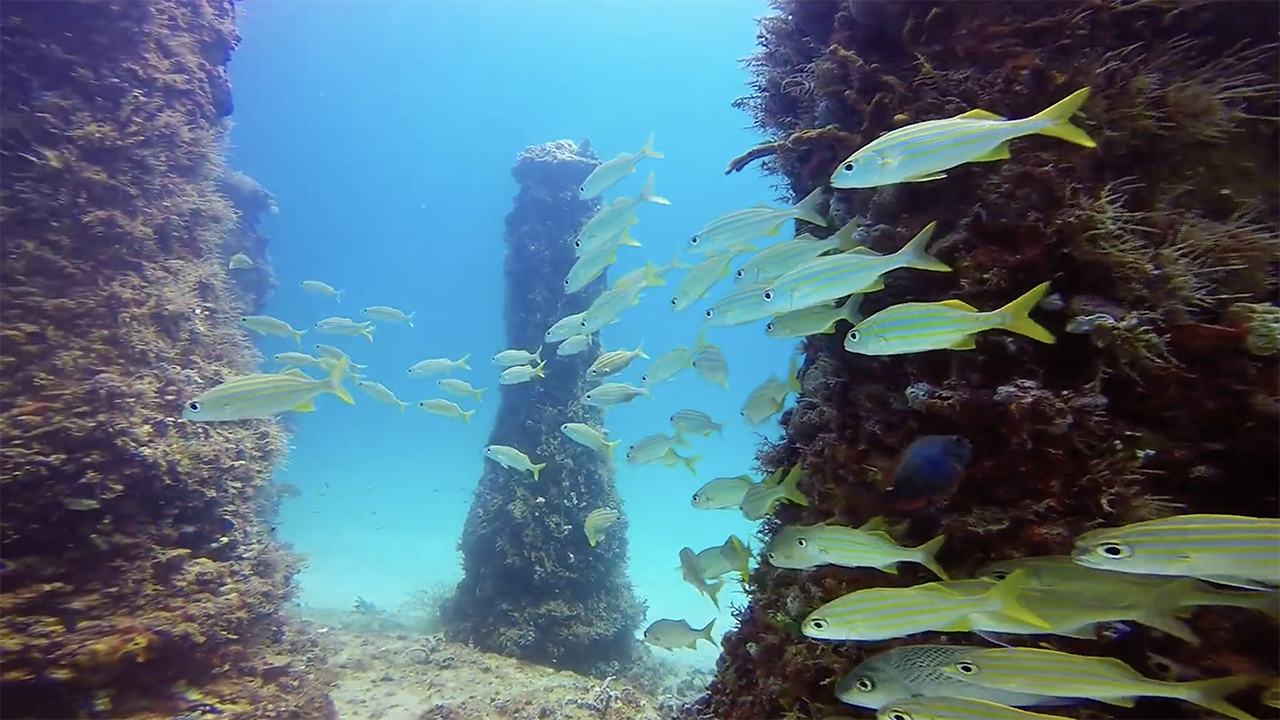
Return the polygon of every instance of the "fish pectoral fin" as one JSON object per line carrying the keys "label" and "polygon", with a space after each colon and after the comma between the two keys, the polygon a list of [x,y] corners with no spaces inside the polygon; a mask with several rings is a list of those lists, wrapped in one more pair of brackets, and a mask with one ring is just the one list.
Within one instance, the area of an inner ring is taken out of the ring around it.
{"label": "fish pectoral fin", "polygon": [[954,119],[988,120],[1003,121],[1008,119],[1007,118],[982,109],[974,109],[958,115]]}
{"label": "fish pectoral fin", "polygon": [[1005,160],[1011,158],[1008,142],[1008,140],[997,145],[988,152],[976,157],[972,158],[971,162],[979,162]]}
{"label": "fish pectoral fin", "polygon": [[946,177],[946,173],[938,173],[934,174],[914,177],[905,179],[904,182],[924,182],[942,179]]}
{"label": "fish pectoral fin", "polygon": [[954,299],[949,299],[938,303],[940,306],[961,311],[977,313],[980,312],[978,309],[960,300]]}
{"label": "fish pectoral fin", "polygon": [[879,566],[877,569],[889,574],[898,575],[899,573],[896,562],[887,565]]}
{"label": "fish pectoral fin", "polygon": [[858,291],[858,294],[863,294],[883,290],[885,286],[883,278],[882,276],[876,278],[872,283]]}
{"label": "fish pectoral fin", "polygon": [[950,349],[957,350],[972,350],[976,348],[976,335],[966,335],[949,346]]}
{"label": "fish pectoral fin", "polygon": [[1135,706],[1135,699],[1132,697],[1099,697],[1095,698],[1092,698],[1104,703],[1120,707],[1131,708]]}
{"label": "fish pectoral fin", "polygon": [[296,412],[311,412],[315,410],[314,401],[309,399],[291,409]]}

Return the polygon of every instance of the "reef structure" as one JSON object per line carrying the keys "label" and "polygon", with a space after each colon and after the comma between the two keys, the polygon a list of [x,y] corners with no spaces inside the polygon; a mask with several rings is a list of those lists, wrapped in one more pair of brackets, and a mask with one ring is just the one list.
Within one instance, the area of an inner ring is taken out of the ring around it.
{"label": "reef structure", "polygon": [[[1076,121],[1099,145],[1089,150],[1046,137],[1014,140],[1011,159],[960,166],[937,181],[829,193],[831,228],[856,219],[874,250],[891,253],[932,220],[939,222],[933,252],[953,273],[896,272],[862,302],[865,316],[898,302],[958,299],[980,309],[996,309],[1045,280],[1052,290],[1034,316],[1058,338],[1054,346],[996,332],[979,335],[976,349],[879,358],[850,354],[841,345],[849,326],[805,340],[798,404],[779,417],[786,435],[758,455],[762,472],[801,463],[809,507],[783,505],[762,527],[766,539],[782,524],[834,523],[856,526],[887,511],[882,496],[900,452],[922,434],[962,434],[972,442],[974,460],[955,495],[916,515],[888,514],[898,542],[915,546],[942,532],[947,538],[939,558],[954,577],[965,577],[985,562],[1020,556],[1066,554],[1082,531],[1184,512],[1280,515],[1280,366],[1275,355],[1280,141],[1276,5],[1250,2],[909,2],[774,0],[775,14],[760,20],[759,51],[748,60],[754,93],[738,103],[771,140],[729,163],[731,173],[757,160],[797,199],[826,182],[841,159],[890,129],[980,108],[1007,117],[1028,117],[1085,86],[1092,94]],[[739,627],[728,635],[709,694],[691,711],[720,718],[819,717],[844,708],[834,695],[834,684],[864,658],[905,642],[974,642],[969,636],[924,634],[884,643],[823,643],[801,636],[797,623],[821,604],[864,587],[924,583],[933,577],[912,567],[896,578],[870,569],[777,570],[766,562],[751,575]],[[1069,651],[1113,655],[1157,677],[1157,655],[1195,676],[1275,672],[1280,656],[1274,620],[1234,608],[1204,608],[1189,621],[1203,641],[1199,647],[1141,629],[1114,641],[1044,640]],[[1188,704],[1141,699],[1135,708],[1063,709],[1063,715],[1095,717],[1200,717]],[[1246,711],[1266,715],[1248,693],[1235,697]]]}
{"label": "reef structure", "polygon": [[543,333],[560,318],[583,311],[605,289],[603,276],[575,293],[564,293],[563,281],[576,259],[572,242],[582,224],[599,206],[599,200],[579,200],[577,189],[599,161],[589,149],[564,140],[528,148],[518,158],[511,172],[520,187],[505,221],[505,328],[508,348],[543,349],[546,377],[502,388],[501,402],[489,443],[514,447],[545,466],[538,480],[487,460],[458,544],[464,557],[464,576],[440,612],[446,636],[498,654],[602,677],[619,675],[640,654],[634,633],[645,615],[626,574],[625,517],[619,519],[596,547],[591,547],[583,530],[586,515],[600,507],[623,511],[614,486],[611,461],[569,439],[559,429],[566,422],[601,425],[601,410],[579,402],[589,387],[585,372],[601,351],[597,343],[577,355],[561,357],[543,345]]}
{"label": "reef structure", "polygon": [[201,425],[181,420],[182,403],[203,389],[254,367],[257,356],[235,317],[261,299],[234,293],[224,244],[253,222],[218,191],[231,97],[225,66],[238,40],[231,1],[159,0],[150,2],[6,2],[0,10],[0,157],[0,446],[2,594],[0,598],[0,670],[5,716],[39,718],[98,717],[166,718],[210,713],[222,718],[333,717],[323,660],[314,639],[294,627],[281,612],[291,598],[299,558],[272,537],[271,527],[280,497],[270,478],[285,449],[285,433],[276,422]]}

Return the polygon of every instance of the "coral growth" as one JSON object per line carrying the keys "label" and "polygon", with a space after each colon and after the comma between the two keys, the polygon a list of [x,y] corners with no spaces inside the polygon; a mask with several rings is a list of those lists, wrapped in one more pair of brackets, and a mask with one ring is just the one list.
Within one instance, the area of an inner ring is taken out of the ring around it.
{"label": "coral growth", "polygon": [[[588,351],[563,358],[544,348],[546,378],[505,387],[490,443],[516,447],[537,462],[547,463],[538,480],[487,461],[463,530],[464,577],[440,613],[446,635],[488,651],[603,677],[615,674],[637,654],[635,632],[644,612],[626,577],[625,521],[615,524],[602,542],[592,548],[582,529],[587,513],[602,506],[621,510],[609,461],[563,436],[558,427],[565,422],[600,423],[601,411],[578,401],[587,388],[585,372],[600,352],[595,344]],[[576,293],[564,294],[562,281],[575,260],[572,239],[599,202],[578,200],[577,189],[598,161],[569,142],[561,141],[526,149],[512,170],[520,188],[506,221],[506,302],[504,317],[508,347],[531,350],[542,345],[544,331],[560,318],[583,311],[603,289],[601,278]]]}
{"label": "coral growth", "polygon": [[224,174],[220,151],[231,106],[225,65],[237,40],[231,2],[192,0],[77,3],[7,2],[0,10],[1,155],[0,201],[0,482],[4,519],[0,534],[4,589],[0,604],[0,664],[6,717],[172,717],[200,705],[228,718],[325,717],[332,714],[314,639],[292,628],[278,612],[290,599],[298,558],[272,538],[270,523],[280,498],[269,477],[283,453],[286,439],[278,424],[196,425],[180,420],[181,402],[202,388],[253,366],[256,355],[233,321],[238,312],[221,251],[237,224],[236,212],[217,187]]}
{"label": "coral growth", "polygon": [[[880,252],[893,251],[930,220],[940,222],[934,253],[955,272],[889,275],[886,290],[865,296],[865,315],[897,302],[957,298],[979,308],[996,308],[1046,279],[1053,288],[1035,315],[1059,337],[1056,345],[1041,345],[996,332],[977,338],[977,350],[876,358],[845,353],[839,334],[806,339],[801,398],[780,418],[787,436],[759,453],[764,472],[801,462],[809,507],[784,505],[762,529],[767,537],[782,523],[838,522],[856,526],[884,510],[881,496],[900,451],[922,434],[963,434],[973,442],[974,460],[954,497],[923,513],[895,519],[899,541],[913,545],[945,533],[940,560],[956,578],[993,559],[1069,552],[1072,537],[1087,529],[1188,511],[1277,516],[1280,467],[1280,364],[1274,354],[1280,195],[1277,6],[1257,3],[1079,2],[900,3],[775,0],[776,14],[760,21],[760,50],[749,61],[755,93],[739,102],[770,141],[732,162],[730,173],[759,158],[765,172],[781,176],[796,198],[825,183],[838,162],[860,146],[898,126],[981,108],[1009,117],[1028,117],[1084,86],[1094,91],[1077,122],[1099,143],[1095,151],[1043,137],[1014,140],[1011,160],[956,167],[939,181],[833,193],[829,216],[873,227],[867,242]],[[904,568],[901,577],[829,567],[800,574],[766,565],[753,573],[740,627],[726,637],[716,680],[699,708],[720,718],[816,717],[835,709],[834,682],[862,659],[893,644],[818,643],[800,636],[794,623],[820,604],[865,586],[925,582],[927,572]],[[1190,621],[1205,642],[1197,649],[1141,632],[1111,644],[1089,646],[1143,668],[1146,648],[1204,675],[1280,665],[1276,628],[1265,616],[1204,608]],[[1107,708],[1114,717],[1189,717],[1183,705],[1142,700],[1135,709]]]}

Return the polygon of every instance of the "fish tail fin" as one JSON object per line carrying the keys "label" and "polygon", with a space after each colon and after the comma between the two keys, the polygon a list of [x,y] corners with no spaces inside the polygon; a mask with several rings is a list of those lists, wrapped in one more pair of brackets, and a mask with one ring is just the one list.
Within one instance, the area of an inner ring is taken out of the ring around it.
{"label": "fish tail fin", "polygon": [[1256,686],[1266,686],[1270,680],[1261,676],[1237,675],[1228,677],[1179,683],[1174,684],[1183,700],[1210,709],[1223,715],[1238,720],[1256,720],[1253,716],[1228,703],[1225,698],[1244,689]]}
{"label": "fish tail fin", "polygon": [[336,302],[341,302],[341,295],[346,291],[342,290],[336,290],[334,296]]}
{"label": "fish tail fin", "polygon": [[655,287],[661,285],[665,285],[665,281],[658,275],[656,267],[650,263],[645,266],[643,277],[643,284],[647,287]]}
{"label": "fish tail fin", "polygon": [[544,368],[546,364],[546,360],[543,360],[535,367],[532,374],[538,377],[545,377]]}
{"label": "fish tail fin", "polygon": [[939,535],[939,536],[914,549],[919,555],[919,562],[944,581],[950,581],[949,576],[936,559],[936,554],[942,546],[945,540],[945,535]]}
{"label": "fish tail fin", "polygon": [[693,347],[693,354],[709,346],[705,339],[705,331],[706,325],[701,325]]}
{"label": "fish tail fin", "polygon": [[714,617],[713,620],[701,629],[697,631],[699,639],[704,639],[714,645],[715,642],[711,635],[716,621]]}
{"label": "fish tail fin", "polygon": [[296,330],[290,331],[295,340],[299,348],[302,348],[302,337],[306,330]]}
{"label": "fish tail fin", "polygon": [[655,399],[654,398],[648,387],[641,388],[640,393],[651,400]]}
{"label": "fish tail fin", "polygon": [[541,352],[544,346],[540,345],[534,355],[533,359],[536,363],[542,361],[541,356]]}
{"label": "fish tail fin", "polygon": [[838,251],[847,251],[863,246],[856,239],[856,233],[859,228],[857,221],[851,220],[834,233],[830,238],[838,241]]}
{"label": "fish tail fin", "polygon": [[636,355],[641,358],[647,360],[651,358],[642,351],[643,341],[637,346],[635,351]]}
{"label": "fish tail fin", "polygon": [[690,472],[697,476],[696,465],[702,458],[701,454],[686,458],[681,459]]}
{"label": "fish tail fin", "polygon": [[1008,616],[1028,623],[1040,628],[1051,629],[1051,625],[1019,603],[1017,599],[1020,593],[1027,588],[1030,576],[1025,569],[1016,571],[1000,582],[987,593],[986,597],[996,603],[998,612]]}
{"label": "fish tail fin", "polygon": [[786,382],[786,386],[789,392],[793,392],[799,395],[802,389],[797,374],[797,356],[793,354],[789,360]]}
{"label": "fish tail fin", "polygon": [[408,314],[407,319],[408,324],[411,328],[414,327],[413,319],[416,315],[416,311],[412,311],[412,312]]}
{"label": "fish tail fin", "polygon": [[540,472],[546,467],[547,463],[546,462],[538,464],[532,464],[530,469],[533,475],[535,481],[539,480]]}
{"label": "fish tail fin", "polygon": [[641,243],[632,238],[629,233],[629,229],[625,229],[621,232],[619,241],[617,245],[611,253],[611,261],[616,258],[617,247],[623,246],[638,247],[642,247]]}
{"label": "fish tail fin", "polygon": [[486,389],[487,388],[481,388],[474,390],[473,395],[474,399],[478,402],[482,402],[482,396]]}
{"label": "fish tail fin", "polygon": [[664,159],[664,155],[652,148],[654,134],[651,132],[646,140],[639,153],[640,157],[646,157],[656,159]]}
{"label": "fish tail fin", "polygon": [[468,363],[470,355],[471,354],[467,354],[454,363],[455,367],[460,369],[469,370],[471,369]]}
{"label": "fish tail fin", "polygon": [[335,395],[346,404],[354,404],[354,400],[343,384],[343,380],[347,377],[347,366],[348,364],[346,360],[339,360],[335,364],[328,377],[324,380],[325,386],[325,390]]}
{"label": "fish tail fin", "polygon": [[606,440],[604,444],[607,448],[607,453],[611,454],[615,451],[616,447],[623,441],[620,440],[610,442]]}
{"label": "fish tail fin", "polygon": [[723,585],[722,580],[705,585],[705,593],[707,596],[713,603],[718,610],[720,607],[717,596]]}
{"label": "fish tail fin", "polygon": [[864,296],[860,294],[854,294],[849,297],[841,307],[840,312],[840,317],[853,324],[860,322],[864,318],[860,312],[860,305]]}
{"label": "fish tail fin", "polygon": [[676,251],[673,255],[671,260],[668,264],[665,269],[669,270],[686,269],[693,266],[679,262],[679,257],[680,251],[678,247]]}
{"label": "fish tail fin", "polygon": [[396,400],[399,407],[400,412],[403,414],[406,408],[412,404],[401,401]]}
{"label": "fish tail fin", "polygon": [[1071,118],[1089,98],[1090,88],[1084,88],[1073,93],[1064,99],[1028,119],[1028,122],[1043,126],[1037,129],[1036,133],[1060,139],[1089,148],[1096,148],[1096,143],[1080,128],[1070,123]]}
{"label": "fish tail fin", "polygon": [[1026,336],[1043,343],[1050,344],[1056,343],[1056,338],[1046,329],[1038,324],[1029,317],[1030,312],[1048,292],[1050,283],[1046,282],[1037,286],[1023,295],[997,311],[1004,318],[1001,326],[1010,331]]}
{"label": "fish tail fin", "polygon": [[827,227],[827,220],[818,212],[817,207],[823,198],[823,187],[819,186],[792,208],[792,214],[798,219],[823,227]]}
{"label": "fish tail fin", "polygon": [[806,496],[799,489],[798,484],[804,475],[799,462],[786,474],[782,481],[783,497],[799,505],[808,506],[809,502]]}
{"label": "fish tail fin", "polygon": [[924,228],[896,254],[902,257],[904,267],[941,272],[952,272],[951,268],[928,253],[927,248],[930,242],[937,223],[935,221],[930,223]]}
{"label": "fish tail fin", "polygon": [[649,202],[662,205],[671,205],[669,200],[655,194],[655,174],[651,172],[646,182],[641,191],[640,198],[640,202]]}
{"label": "fish tail fin", "polygon": [[742,583],[746,583],[749,577],[751,552],[750,548],[740,539],[735,535],[730,535],[730,541],[739,552],[741,559],[740,565],[734,569],[738,572]]}
{"label": "fish tail fin", "polygon": [[373,326],[369,326],[361,330],[360,334],[367,338],[370,343],[374,342],[374,333],[377,327]]}
{"label": "fish tail fin", "polygon": [[460,414],[464,422],[469,424],[471,416],[475,415],[475,409],[470,411],[465,411]]}

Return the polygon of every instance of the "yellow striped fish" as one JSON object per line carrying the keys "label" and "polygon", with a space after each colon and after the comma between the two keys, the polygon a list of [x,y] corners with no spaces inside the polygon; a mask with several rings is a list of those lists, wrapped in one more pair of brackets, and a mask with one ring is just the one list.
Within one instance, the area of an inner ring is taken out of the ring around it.
{"label": "yellow striped fish", "polygon": [[600,508],[589,513],[584,522],[583,530],[591,547],[595,547],[604,536],[604,531],[616,521],[621,516],[616,510]]}
{"label": "yellow striped fish", "polygon": [[910,587],[870,588],[845,595],[818,608],[803,621],[801,628],[803,634],[813,639],[871,641],[898,638],[929,631],[946,632],[971,630],[970,616],[977,613],[998,612],[1047,628],[1048,624],[1018,603],[1017,597],[1025,586],[1025,575],[1016,573],[980,596],[966,596],[935,582]]}
{"label": "yellow striped fish", "polygon": [[729,213],[710,222],[689,239],[688,248],[694,253],[709,254],[734,249],[758,238],[769,237],[778,234],[783,223],[791,219],[803,220],[822,227],[827,225],[826,219],[818,212],[817,207],[824,195],[824,189],[820,185],[792,208],[776,208],[763,204]]}
{"label": "yellow striped fish", "polygon": [[[769,246],[756,253],[735,273],[734,282],[752,284],[769,282],[833,250],[851,250],[860,246],[854,235],[859,228],[857,221],[851,221],[827,239],[817,239],[807,234]],[[861,252],[877,254],[866,248],[861,248]]]}
{"label": "yellow striped fish", "polygon": [[862,318],[859,309],[863,295],[856,294],[851,296],[841,305],[822,305],[805,308],[774,317],[766,326],[766,335],[776,339],[795,338],[834,332],[838,322],[842,319],[856,325]]}
{"label": "yellow striped fish", "polygon": [[704,312],[703,326],[722,327],[740,325],[771,317],[775,311],[763,298],[762,294],[768,286],[760,283],[753,283],[739,286],[711,304]]}
{"label": "yellow striped fish", "polygon": [[883,275],[894,270],[905,268],[949,273],[952,269],[926,252],[937,222],[931,222],[896,253],[884,256],[864,253],[856,249],[845,253],[819,258],[781,276],[761,294],[770,309],[770,314],[775,316],[813,306],[831,302],[847,295],[871,292],[883,289]]}
{"label": "yellow striped fish", "polygon": [[1099,569],[1123,572],[1192,577],[1230,585],[1261,589],[1280,585],[1280,519],[1225,515],[1190,514],[1136,523],[1121,527],[1096,529],[1077,537],[1072,557],[1078,564]]}
{"label": "yellow striped fish", "polygon": [[182,416],[185,420],[199,422],[217,422],[269,418],[288,411],[307,412],[314,410],[314,398],[323,393],[331,393],[349,405],[355,402],[341,382],[347,375],[346,361],[336,361],[327,379],[317,380],[296,369],[277,374],[253,374],[229,380],[199,395],[184,406]]}
{"label": "yellow striped fish", "polygon": [[[1200,640],[1189,626],[1176,617],[1179,608],[1172,594],[1138,593],[1123,596],[1084,591],[1072,592],[1060,590],[1026,589],[1019,597],[1019,602],[1031,612],[1046,622],[1049,627],[1037,626],[1001,613],[977,613],[970,616],[971,630],[978,633],[1029,635],[1047,634],[1086,639],[1096,639],[1095,624],[1133,621],[1151,627],[1193,644],[1199,644]],[[961,580],[944,583],[946,588],[967,596],[976,596],[990,591],[993,580]],[[1195,582],[1189,579],[1175,582]]]}
{"label": "yellow striped fish", "polygon": [[670,301],[672,312],[679,312],[687,308],[705,296],[715,284],[728,274],[729,265],[739,253],[752,250],[753,246],[742,246],[725,252],[709,256],[686,272]]}
{"label": "yellow striped fish", "polygon": [[1238,720],[1255,720],[1252,716],[1231,705],[1224,698],[1240,690],[1265,683],[1267,679],[1250,676],[1237,676],[1190,682],[1169,682],[1146,678],[1122,661],[1113,658],[1084,656],[1037,648],[1018,647],[976,650],[942,667],[943,672],[970,683],[985,687],[1066,698],[1091,699],[1118,706],[1131,707],[1136,697],[1152,697],[1176,699],[1198,705]]}
{"label": "yellow striped fish", "polygon": [[981,109],[975,109],[951,118],[915,123],[887,133],[855,152],[837,167],[830,178],[834,188],[867,188],[906,182],[930,181],[945,177],[945,171],[966,163],[1002,160],[1010,157],[1008,142],[1019,137],[1038,134],[1057,138],[1089,148],[1095,148],[1096,144],[1084,131],[1070,123],[1071,118],[1089,97],[1089,89],[1085,87],[1045,110],[1028,118],[1010,120]]}
{"label": "yellow striped fish", "polygon": [[1064,716],[1039,713],[1023,710],[1009,706],[984,700],[947,697],[915,697],[906,699],[897,700],[879,709],[876,716],[877,720],[1064,720]]}
{"label": "yellow striped fish", "polygon": [[640,150],[635,153],[622,152],[613,159],[596,166],[579,188],[579,199],[589,199],[598,195],[630,174],[635,172],[635,166],[643,158],[663,159],[663,154],[652,149],[653,135],[652,131]]}
{"label": "yellow striped fish", "polygon": [[625,369],[637,358],[650,359],[648,355],[642,352],[642,343],[634,350],[618,350],[601,353],[586,372],[587,378],[591,380],[598,380],[618,373]]}
{"label": "yellow striped fish", "polygon": [[1167,598],[1175,608],[1192,608],[1202,606],[1218,606],[1237,607],[1263,611],[1274,617],[1280,614],[1280,593],[1221,589],[1194,579],[1101,570],[1076,563],[1069,555],[1016,558],[992,563],[979,569],[977,577],[998,581],[1019,569],[1025,569],[1030,576],[1029,586],[1051,592],[1107,598],[1126,598],[1136,595],[1157,595]]}
{"label": "yellow striped fish", "polygon": [[1017,707],[1073,704],[1074,701],[1021,692],[1002,691],[972,684],[943,672],[941,668],[981,647],[958,645],[913,644],[899,646],[877,654],[863,661],[835,685],[835,694],[844,703],[873,710],[906,698],[931,697],[956,697],[982,700]]}
{"label": "yellow striped fish", "polygon": [[984,331],[1001,329],[1017,333],[1047,344],[1055,344],[1056,338],[1029,317],[1029,313],[1049,290],[1049,283],[1043,283],[998,310],[983,312],[959,300],[928,303],[912,302],[895,305],[880,311],[860,322],[846,335],[844,346],[847,351],[858,354],[881,356],[923,352],[933,350],[967,350],[976,348],[975,336]]}
{"label": "yellow striped fish", "polygon": [[766,556],[772,566],[790,569],[807,569],[828,564],[852,568],[870,567],[896,574],[898,562],[915,562],[923,565],[940,578],[947,580],[948,576],[934,557],[945,541],[945,536],[939,536],[919,547],[909,548],[900,546],[881,529],[883,521],[878,518],[859,528],[822,524],[803,526],[786,526],[775,532],[766,549]]}

